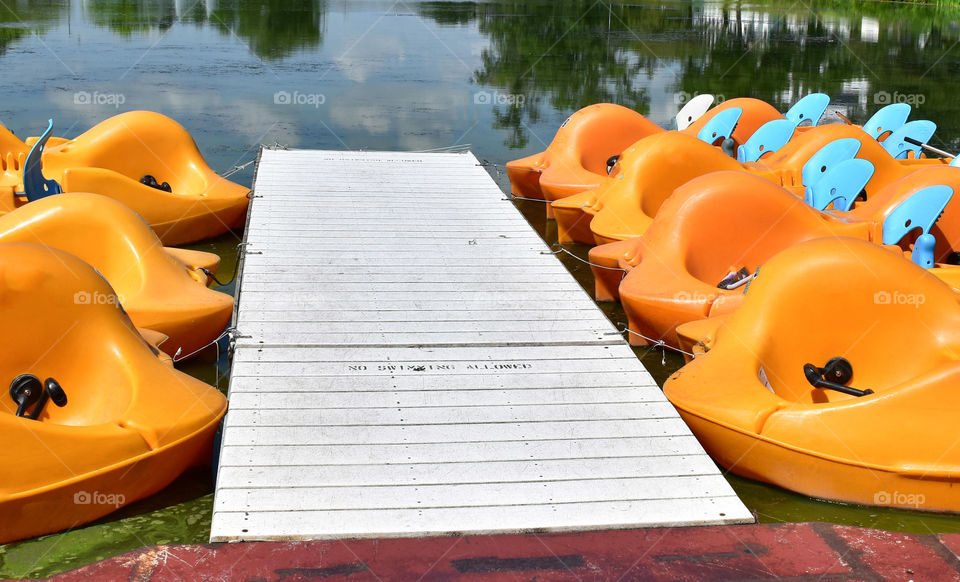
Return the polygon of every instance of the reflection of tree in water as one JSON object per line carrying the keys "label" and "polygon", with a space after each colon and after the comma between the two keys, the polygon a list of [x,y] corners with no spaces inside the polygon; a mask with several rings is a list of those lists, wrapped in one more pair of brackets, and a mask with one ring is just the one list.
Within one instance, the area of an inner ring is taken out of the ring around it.
{"label": "reflection of tree in water", "polygon": [[146,0],[140,1],[116,0],[92,0],[83,6],[85,16],[95,25],[108,28],[112,31],[124,36],[156,30],[165,30],[169,28],[178,20],[178,16],[174,0]]}
{"label": "reflection of tree in water", "polygon": [[267,60],[281,59],[298,50],[317,46],[322,43],[327,9],[326,0],[266,0],[258,2],[242,0],[219,0],[209,20],[223,29],[248,41],[252,53]]}
{"label": "reflection of tree in water", "polygon": [[298,49],[311,48],[321,44],[325,24],[326,0],[139,0],[90,0],[84,11],[94,24],[107,27],[123,36],[155,30],[166,30],[177,22],[210,23],[226,34],[235,35],[248,43],[251,51],[261,58],[274,60],[283,58]]}
{"label": "reflection of tree in water", "polygon": [[613,101],[645,113],[649,110],[645,76],[659,70],[676,70],[676,80],[667,74],[668,89],[692,94],[710,92],[728,97],[747,96],[763,99],[784,111],[803,94],[821,90],[848,107],[848,111],[861,122],[882,104],[874,102],[877,91],[924,96],[925,103],[913,117],[929,117],[942,122],[958,117],[955,79],[960,69],[960,54],[951,57],[950,50],[958,38],[959,9],[910,4],[813,0],[802,5],[774,0],[747,5],[737,0],[654,2],[608,7],[578,0],[551,2],[496,1],[482,4],[435,2],[421,5],[422,13],[442,25],[462,25],[475,21],[490,40],[473,80],[503,92],[525,96],[526,102],[497,109],[495,127],[513,130],[507,145],[520,148],[527,143],[525,124],[537,122],[543,100],[565,113],[595,102]]}
{"label": "reflection of tree in water", "polygon": [[621,20],[630,15],[634,20],[646,16],[649,12],[628,10],[614,5],[612,19],[606,6],[595,2],[575,0],[555,2],[496,1],[482,4],[442,2],[432,2],[419,5],[422,14],[442,25],[461,25],[476,20],[481,32],[489,37],[489,46],[483,50],[481,67],[473,74],[476,84],[492,86],[506,94],[523,97],[510,104],[498,105],[494,111],[496,128],[512,130],[505,144],[512,148],[522,148],[528,143],[527,125],[539,121],[541,101],[546,98],[555,109],[569,111],[600,101],[614,101],[642,112],[648,111],[649,101],[644,88],[637,88],[636,80],[656,62],[652,55],[622,51],[628,26],[637,24]]}
{"label": "reflection of tree in water", "polygon": [[14,42],[32,33],[40,33],[46,28],[46,24],[58,21],[67,8],[63,3],[49,0],[16,0],[0,3],[0,55],[4,54],[9,46]]}
{"label": "reflection of tree in water", "polygon": [[[923,103],[910,118],[928,118],[942,122],[956,118],[957,111],[952,94],[956,93],[957,57],[951,57],[949,51],[957,40],[958,11],[909,5],[864,3],[839,5],[824,1],[812,3],[811,10],[792,10],[780,12],[771,7],[747,9],[736,1],[708,4],[694,12],[692,23],[706,38],[702,52],[687,57],[681,86],[684,91],[721,93],[728,97],[746,95],[766,100],[784,111],[800,96],[817,90],[830,95],[835,103],[843,103],[852,118],[861,123],[885,103],[881,92],[906,96],[922,95]],[[939,136],[946,141],[956,140],[957,130],[944,126]]]}

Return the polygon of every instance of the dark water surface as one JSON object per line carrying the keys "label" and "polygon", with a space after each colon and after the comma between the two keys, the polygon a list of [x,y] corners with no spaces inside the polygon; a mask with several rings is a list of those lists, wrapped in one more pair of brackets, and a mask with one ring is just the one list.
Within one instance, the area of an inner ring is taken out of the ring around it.
{"label": "dark water surface", "polygon": [[[53,116],[57,135],[73,137],[114,113],[151,108],[174,117],[190,130],[213,168],[222,172],[252,159],[261,143],[325,149],[424,150],[469,144],[478,157],[497,164],[542,150],[570,112],[597,101],[612,101],[634,108],[666,127],[684,99],[705,91],[723,97],[750,96],[767,100],[783,111],[800,96],[818,90],[832,95],[834,109],[859,122],[887,102],[904,101],[915,105],[914,118],[932,119],[940,126],[932,143],[950,151],[960,151],[960,10],[912,3],[759,0],[755,2],[643,0],[629,4],[580,1],[481,2],[373,2],[216,0],[78,1],[8,0],[0,3],[0,65],[6,73],[0,100],[0,120],[20,136],[39,134]],[[0,577],[47,575],[148,544],[206,542],[212,505],[210,471],[193,471],[159,495],[132,506],[99,523],[66,533],[0,546]],[[924,533],[960,530],[960,518],[821,502],[730,476],[732,484],[762,521],[820,520]],[[181,368],[224,389],[228,363],[211,351]],[[640,349],[638,353],[660,383],[681,364],[678,356]],[[238,237],[229,235],[194,246],[222,254],[224,276],[231,277]],[[542,204],[521,203],[521,209],[549,242],[555,241],[555,227],[544,222]],[[592,288],[588,267],[568,257],[563,260],[585,286]],[[249,186],[253,173],[250,166],[233,178]],[[614,321],[624,321],[617,305],[603,306]]]}

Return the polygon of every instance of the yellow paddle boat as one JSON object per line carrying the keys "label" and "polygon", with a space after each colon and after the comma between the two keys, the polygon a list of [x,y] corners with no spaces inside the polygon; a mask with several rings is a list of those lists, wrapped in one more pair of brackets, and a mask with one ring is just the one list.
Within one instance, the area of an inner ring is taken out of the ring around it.
{"label": "yellow paddle boat", "polygon": [[31,201],[60,192],[91,192],[109,196],[129,206],[153,228],[165,245],[189,243],[213,237],[243,226],[248,202],[248,189],[218,176],[206,163],[189,133],[177,122],[157,112],[132,111],[109,118],[72,140],[56,138],[51,142],[52,122],[42,136],[24,143],[4,128],[0,129],[0,150],[3,154],[4,175],[0,180],[0,212],[8,212]]}
{"label": "yellow paddle boat", "polygon": [[[93,268],[67,252],[27,243],[0,244],[0,332],[6,346],[0,355],[0,373],[8,387],[0,398],[0,433],[7,444],[0,451],[3,477],[0,481],[0,544],[83,525],[128,504],[160,491],[189,466],[210,462],[213,435],[226,408],[226,398],[214,388],[164,364],[125,315],[113,290]],[[96,301],[77,301],[82,296],[103,298]]]}
{"label": "yellow paddle boat", "polygon": [[813,497],[863,504],[932,511],[960,512],[960,452],[953,429],[960,402],[960,296],[931,273],[883,247],[856,239],[826,238],[803,243],[779,253],[766,264],[752,284],[741,307],[716,328],[711,348],[674,374],[665,384],[664,391],[709,454],[723,467],[739,475],[766,482]]}
{"label": "yellow paddle boat", "polygon": [[[0,217],[0,243],[19,242],[36,243],[70,252],[91,265],[110,283],[135,325],[158,331],[170,337],[161,347],[172,355],[179,351],[185,356],[214,340],[230,322],[234,303],[232,296],[207,288],[208,275],[198,267],[218,263],[216,255],[194,251],[184,253],[176,249],[165,249],[153,231],[134,212],[115,200],[94,194],[61,194],[43,198]],[[81,294],[77,300],[92,303],[110,298]],[[192,258],[194,264],[185,263]]]}

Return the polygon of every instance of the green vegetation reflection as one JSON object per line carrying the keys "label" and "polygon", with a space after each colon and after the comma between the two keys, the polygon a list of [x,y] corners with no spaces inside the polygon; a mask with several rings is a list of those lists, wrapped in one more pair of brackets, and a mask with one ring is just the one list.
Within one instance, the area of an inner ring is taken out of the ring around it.
{"label": "green vegetation reflection", "polygon": [[85,5],[85,16],[97,26],[106,27],[122,36],[167,30],[178,22],[211,25],[225,35],[238,38],[247,43],[251,52],[258,57],[267,60],[280,60],[299,50],[312,49],[322,44],[326,24],[325,19],[327,8],[325,0],[268,0],[261,2],[241,0],[202,0],[195,2],[179,2],[175,0],[145,0],[137,3],[124,0],[93,0]]}
{"label": "green vegetation reflection", "polygon": [[[911,99],[917,110],[914,116],[946,122],[960,114],[951,95],[958,66],[951,50],[960,37],[960,8],[896,2],[850,2],[818,1],[800,4],[776,1],[767,2],[699,1],[610,5],[578,1],[552,3],[508,1],[481,3],[429,2],[420,5],[420,13],[445,27],[475,23],[491,42],[482,52],[482,65],[474,71],[473,81],[523,99],[496,108],[494,128],[511,130],[505,146],[522,149],[529,144],[529,126],[537,122],[545,105],[567,113],[596,102],[616,102],[646,114],[651,100],[646,85],[658,74],[674,89],[677,101],[699,93],[712,93],[721,98],[748,96],[762,99],[785,111],[799,96],[820,90],[847,107],[848,114],[859,122],[891,99]],[[955,127],[943,127],[938,134],[940,143],[958,150],[960,131]]]}
{"label": "green vegetation reflection", "polygon": [[32,34],[40,34],[61,19],[69,6],[68,1],[34,0],[16,0],[0,3],[0,56],[4,55],[10,44]]}

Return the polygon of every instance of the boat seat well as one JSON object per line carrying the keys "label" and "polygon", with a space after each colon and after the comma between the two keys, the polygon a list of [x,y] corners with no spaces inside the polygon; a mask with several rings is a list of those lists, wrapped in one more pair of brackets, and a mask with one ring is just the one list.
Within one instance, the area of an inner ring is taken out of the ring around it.
{"label": "boat seat well", "polygon": [[[933,344],[954,334],[941,336],[934,331],[960,322],[960,310],[955,293],[935,277],[921,277],[915,265],[876,245],[861,240],[824,238],[807,242],[786,250],[768,261],[751,286],[750,293],[758,298],[744,303],[731,322],[732,332],[741,336],[744,348],[755,354],[755,361],[762,366],[773,393],[788,401],[812,403],[832,402],[858,397],[812,387],[803,373],[804,364],[811,363],[821,366],[833,357],[844,356],[854,368],[850,386],[882,393],[883,389],[918,377],[955,360],[950,350],[936,349]],[[824,280],[843,282],[843,293],[826,292],[822,286]],[[869,330],[871,341],[861,341],[865,330]],[[896,365],[878,365],[895,361]]]}

